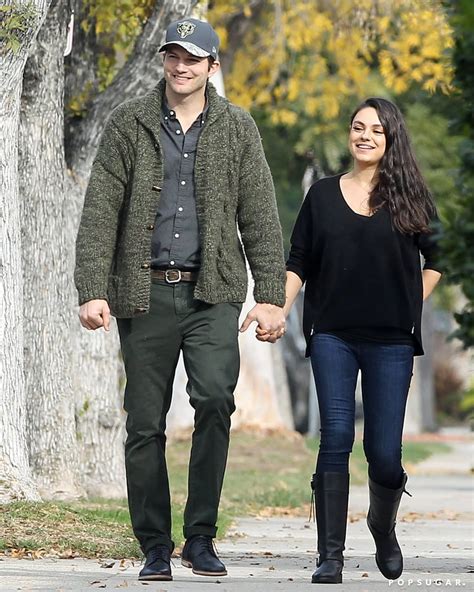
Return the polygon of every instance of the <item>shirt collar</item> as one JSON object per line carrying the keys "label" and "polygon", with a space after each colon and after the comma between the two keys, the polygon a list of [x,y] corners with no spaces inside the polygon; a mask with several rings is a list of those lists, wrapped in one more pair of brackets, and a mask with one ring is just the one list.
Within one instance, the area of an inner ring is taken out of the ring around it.
{"label": "shirt collar", "polygon": [[[169,124],[169,120],[176,120],[176,115],[175,111],[170,108],[167,102],[166,96],[167,95],[163,94],[163,98],[161,112],[161,118],[163,123]],[[208,114],[209,108],[209,103],[206,91],[206,102],[205,107],[201,114],[197,116],[196,121],[192,124],[195,125],[197,121],[202,128],[206,120]]]}

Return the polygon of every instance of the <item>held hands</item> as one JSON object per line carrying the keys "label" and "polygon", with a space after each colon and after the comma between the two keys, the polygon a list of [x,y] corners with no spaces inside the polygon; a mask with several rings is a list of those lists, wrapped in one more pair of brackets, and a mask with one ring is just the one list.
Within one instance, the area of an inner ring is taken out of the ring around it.
{"label": "held hands", "polygon": [[283,308],[275,305],[263,303],[257,303],[249,312],[246,317],[240,328],[241,332],[245,332],[253,321],[258,323],[256,330],[256,338],[260,341],[274,343],[284,335],[286,322]]}
{"label": "held hands", "polygon": [[110,325],[110,310],[106,300],[96,299],[87,302],[81,305],[79,311],[79,318],[82,326],[89,330],[95,330],[101,327],[103,327],[105,331],[109,331]]}

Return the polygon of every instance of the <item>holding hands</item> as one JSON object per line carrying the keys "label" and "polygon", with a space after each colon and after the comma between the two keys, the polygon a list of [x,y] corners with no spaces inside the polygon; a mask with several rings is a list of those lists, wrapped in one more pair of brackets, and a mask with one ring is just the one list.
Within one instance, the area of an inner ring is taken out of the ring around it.
{"label": "holding hands", "polygon": [[240,328],[240,332],[245,332],[253,321],[258,323],[256,330],[256,338],[260,341],[274,343],[284,335],[286,322],[284,309],[275,305],[263,303],[257,303],[249,312],[246,317]]}

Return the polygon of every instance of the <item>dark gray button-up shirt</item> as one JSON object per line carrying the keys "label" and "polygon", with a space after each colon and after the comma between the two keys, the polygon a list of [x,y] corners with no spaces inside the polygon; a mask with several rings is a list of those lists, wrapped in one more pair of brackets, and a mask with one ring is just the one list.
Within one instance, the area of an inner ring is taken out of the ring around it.
{"label": "dark gray button-up shirt", "polygon": [[207,112],[207,107],[185,134],[174,112],[164,103],[162,109],[160,140],[163,156],[164,178],[152,241],[151,267],[189,269],[195,269],[200,267],[200,249],[199,230],[195,202],[194,169],[196,150],[199,137]]}

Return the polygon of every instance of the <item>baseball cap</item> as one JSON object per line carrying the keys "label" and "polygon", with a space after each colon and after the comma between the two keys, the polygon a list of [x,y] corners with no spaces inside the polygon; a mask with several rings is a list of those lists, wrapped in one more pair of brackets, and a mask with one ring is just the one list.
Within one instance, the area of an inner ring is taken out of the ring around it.
{"label": "baseball cap", "polygon": [[167,46],[174,44],[179,45],[193,55],[200,57],[206,57],[211,56],[214,60],[218,59],[219,39],[216,33],[210,24],[206,22],[192,18],[187,18],[173,22],[169,25],[166,31],[165,43],[160,47],[159,52],[164,51]]}

